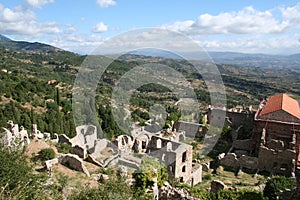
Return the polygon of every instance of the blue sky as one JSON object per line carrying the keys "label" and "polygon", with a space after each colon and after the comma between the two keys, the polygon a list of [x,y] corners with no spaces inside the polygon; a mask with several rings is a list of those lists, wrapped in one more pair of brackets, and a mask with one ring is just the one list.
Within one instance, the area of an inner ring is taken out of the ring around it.
{"label": "blue sky", "polygon": [[0,33],[15,40],[23,40],[43,42],[68,50],[80,53],[88,53],[98,46],[106,39],[133,29],[155,27],[179,32],[191,38],[208,51],[236,51],[250,53],[289,54],[300,53],[300,3],[296,0],[288,0],[284,1],[274,0],[255,1],[243,0],[239,1],[233,0],[224,1],[214,0],[209,1],[197,0],[91,0],[0,0]]}

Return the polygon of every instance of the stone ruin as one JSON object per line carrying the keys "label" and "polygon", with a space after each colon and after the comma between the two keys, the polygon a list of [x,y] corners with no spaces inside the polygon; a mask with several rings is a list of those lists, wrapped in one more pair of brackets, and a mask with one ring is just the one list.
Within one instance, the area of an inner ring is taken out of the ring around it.
{"label": "stone ruin", "polygon": [[[130,136],[126,135],[118,136],[113,143],[105,139],[97,139],[97,127],[90,125],[76,126],[76,131],[77,135],[73,138],[69,138],[63,134],[59,135],[55,134],[55,138],[50,141],[69,144],[72,148],[73,154],[62,155],[59,157],[45,162],[45,166],[51,173],[51,168],[58,163],[64,164],[72,169],[82,171],[88,175],[88,172],[83,164],[83,160],[90,162],[98,166],[104,167],[113,166],[119,163],[128,167],[134,168],[138,168],[141,163],[141,159],[132,155],[132,153],[136,153],[143,154],[154,157],[167,166],[167,170],[172,180],[179,179],[180,182],[194,185],[202,181],[202,166],[192,162],[192,146],[179,142],[186,136],[184,131],[175,132],[177,131],[166,130],[158,133],[152,133],[148,132],[142,128]],[[4,140],[8,147],[15,144],[16,138],[20,139],[20,144],[24,145],[30,143],[29,135],[25,129],[22,126],[19,131],[18,125],[13,123],[12,121],[8,121],[8,129],[4,128],[5,134]],[[41,133],[34,124],[32,128],[32,133],[31,138],[36,139],[50,139],[50,133]],[[169,137],[169,138],[162,137],[163,135]]]}
{"label": "stone ruin", "polygon": [[173,187],[169,184],[166,182],[159,190],[159,195],[157,199],[164,200],[170,200],[168,199],[177,200],[183,200],[181,199],[190,200],[199,200],[201,199],[192,196],[186,189],[182,188],[177,188]]}
{"label": "stone ruin", "polygon": [[[43,139],[48,140],[51,138],[51,134],[46,132],[44,133],[40,133],[42,132],[37,129],[37,125],[35,124],[32,125],[32,128],[31,135],[29,135],[27,130],[22,126],[21,125],[19,129],[19,125],[14,123],[11,119],[7,123],[7,128],[3,128],[4,131],[2,140],[5,146],[11,147],[13,146],[17,146],[20,144],[22,147],[30,144],[30,139]],[[56,136],[58,135],[56,134],[55,134]]]}
{"label": "stone ruin", "polygon": [[32,139],[43,139],[47,140],[51,138],[51,134],[46,132],[44,133],[42,133],[39,129],[38,131],[37,126],[36,124],[32,124]]}
{"label": "stone ruin", "polygon": [[[183,143],[179,141],[184,132],[176,132],[164,130],[158,133],[151,133],[141,128],[142,129],[135,130],[131,136],[125,135],[121,135],[117,137],[113,143],[118,147],[120,154],[118,161],[121,164],[129,166],[129,167],[138,168],[139,164],[141,164],[141,159],[137,157],[133,156],[133,153],[144,154],[151,157],[155,158],[166,166],[170,181],[177,179],[181,182],[191,185],[195,185],[202,181],[202,166],[192,161],[193,146]],[[166,136],[171,136],[168,138],[164,137]]]}
{"label": "stone ruin", "polygon": [[72,152],[77,155],[81,158],[98,166],[105,167],[116,162],[116,158],[118,158],[118,152],[119,152],[118,148],[114,145],[107,139],[101,139],[97,138],[97,130],[96,126],[90,125],[84,125],[76,127],[76,136],[72,138],[67,137],[65,134],[58,135],[58,143],[66,143],[72,147]]}
{"label": "stone ruin", "polygon": [[219,161],[221,165],[232,168],[236,170],[246,168],[251,170],[262,171],[266,171],[272,174],[278,174],[295,177],[295,159],[296,155],[295,144],[295,135],[291,142],[286,145],[282,140],[278,140],[270,138],[265,138],[265,128],[261,135],[261,141],[258,147],[258,152],[256,155],[255,150],[257,149],[256,142],[252,139],[242,140],[238,140],[234,141],[231,148],[227,154],[223,153],[218,156]]}
{"label": "stone ruin", "polygon": [[82,171],[84,173],[88,176],[90,176],[90,174],[86,167],[85,166],[82,159],[77,155],[71,154],[63,154],[56,158],[45,161],[45,166],[47,170],[51,173],[53,166],[59,163],[66,166],[71,169],[78,171]]}
{"label": "stone ruin", "polygon": [[12,120],[9,120],[7,123],[8,127],[7,128],[3,128],[4,131],[3,136],[1,139],[4,146],[11,147],[19,147],[19,146],[23,147],[26,145],[30,144],[30,139],[27,131],[22,125],[19,130],[19,128],[18,124],[14,124]]}

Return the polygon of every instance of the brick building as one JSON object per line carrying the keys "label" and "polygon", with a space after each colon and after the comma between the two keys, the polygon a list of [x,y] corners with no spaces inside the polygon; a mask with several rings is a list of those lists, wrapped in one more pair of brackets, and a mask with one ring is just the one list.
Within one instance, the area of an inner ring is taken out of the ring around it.
{"label": "brick building", "polygon": [[300,157],[299,153],[300,135],[300,114],[299,103],[294,99],[285,94],[279,94],[266,99],[262,100],[255,115],[254,122],[254,130],[253,138],[256,144],[255,153],[258,157],[259,169],[270,171],[276,173],[289,175],[294,172],[296,167],[300,167]]}

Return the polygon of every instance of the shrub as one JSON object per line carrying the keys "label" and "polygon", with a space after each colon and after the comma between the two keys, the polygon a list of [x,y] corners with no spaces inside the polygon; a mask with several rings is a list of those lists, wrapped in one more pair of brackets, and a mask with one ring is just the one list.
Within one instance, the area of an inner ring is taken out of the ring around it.
{"label": "shrub", "polygon": [[264,200],[265,198],[263,197],[263,193],[259,191],[247,191],[243,192],[241,196],[240,195],[239,200]]}
{"label": "shrub", "polygon": [[56,146],[58,152],[61,153],[65,154],[70,153],[72,153],[72,146],[66,143],[57,143]]}
{"label": "shrub", "polygon": [[278,195],[279,195],[280,190],[291,189],[293,189],[296,185],[294,180],[293,179],[282,176],[277,176],[273,177],[266,182],[266,185],[263,192],[264,196],[269,198],[269,200],[276,200]]}
{"label": "shrub", "polygon": [[55,153],[53,149],[51,148],[46,148],[39,151],[39,158],[44,161],[53,159],[54,157],[55,159]]}
{"label": "shrub", "polygon": [[20,200],[43,199],[62,199],[60,193],[59,195],[55,189],[45,188],[44,185],[46,178],[43,174],[37,174],[33,172],[32,167],[29,163],[25,155],[20,151],[11,150],[9,151],[5,149],[0,145],[0,200],[13,200],[17,199]]}
{"label": "shrub", "polygon": [[143,158],[142,163],[138,171],[137,169],[133,175],[133,176],[135,180],[135,184],[134,187],[138,190],[144,191],[149,188],[154,184],[153,181],[154,178],[157,178],[158,183],[157,184],[158,186],[162,186],[164,182],[168,180],[168,175],[165,166],[159,162],[152,158]]}
{"label": "shrub", "polygon": [[[68,199],[73,200],[102,200],[107,199],[111,200],[128,199],[133,199],[133,192],[131,188],[126,184],[124,180],[114,179],[116,178],[111,178],[103,184],[100,184],[98,188],[86,188],[81,190],[77,193],[73,193]],[[139,199],[145,199],[143,194],[142,193],[140,197],[139,195]]]}

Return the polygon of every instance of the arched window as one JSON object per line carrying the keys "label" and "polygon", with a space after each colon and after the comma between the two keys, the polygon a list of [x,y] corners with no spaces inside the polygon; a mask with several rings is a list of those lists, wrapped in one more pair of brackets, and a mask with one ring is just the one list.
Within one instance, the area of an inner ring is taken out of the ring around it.
{"label": "arched window", "polygon": [[182,162],[185,162],[187,158],[187,155],[186,150],[182,155]]}
{"label": "arched window", "polygon": [[156,148],[160,149],[162,145],[162,143],[161,139],[158,139],[156,142]]}
{"label": "arched window", "polygon": [[186,166],[183,166],[182,168],[182,172],[186,172]]}

